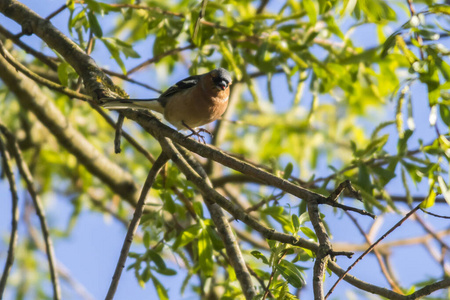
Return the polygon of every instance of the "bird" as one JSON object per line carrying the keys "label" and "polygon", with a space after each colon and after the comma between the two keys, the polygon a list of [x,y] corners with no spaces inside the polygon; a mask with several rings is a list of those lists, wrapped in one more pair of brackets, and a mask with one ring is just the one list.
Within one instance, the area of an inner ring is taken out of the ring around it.
{"label": "bird", "polygon": [[107,101],[100,105],[103,107],[111,110],[134,109],[142,109],[154,111],[162,114],[166,120],[179,130],[187,129],[192,132],[188,137],[194,135],[204,140],[200,133],[203,132],[211,133],[205,129],[200,129],[197,131],[194,129],[214,121],[221,117],[228,105],[228,101],[232,82],[231,74],[225,68],[217,68],[207,73],[188,77],[174,84],[157,98],[145,99],[128,99],[106,98]]}

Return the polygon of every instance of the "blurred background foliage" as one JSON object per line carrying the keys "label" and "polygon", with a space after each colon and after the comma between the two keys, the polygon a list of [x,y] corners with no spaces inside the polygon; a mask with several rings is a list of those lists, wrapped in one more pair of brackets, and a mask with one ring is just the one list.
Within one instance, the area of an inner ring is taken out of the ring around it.
{"label": "blurred background foliage", "polygon": [[[319,0],[293,1],[207,0],[101,2],[92,0],[67,1],[64,15],[65,28],[59,28],[90,53],[101,67],[134,98],[157,97],[159,91],[188,75],[203,73],[220,66],[232,71],[234,80],[229,110],[215,127],[212,143],[223,150],[263,166],[273,173],[326,195],[344,180],[349,179],[362,192],[364,208],[379,215],[398,210],[398,202],[411,204],[415,195],[427,199],[423,207],[432,208],[436,199],[449,202],[448,177],[450,109],[448,44],[450,7],[443,1]],[[167,298],[167,286],[159,275],[173,275],[177,272],[164,262],[176,256],[187,271],[183,291],[188,284],[199,294],[216,293],[222,300],[242,297],[237,281],[223,254],[223,247],[194,188],[174,166],[169,165],[153,191],[152,211],[143,218],[139,241],[143,243],[130,257],[130,266],[142,286],[151,281],[161,299]],[[133,209],[109,190],[58,143],[51,133],[18,103],[4,84],[0,91],[0,119],[16,134],[40,192],[47,204],[62,197],[70,200],[73,206],[72,217],[64,227],[54,227],[53,236],[69,236],[79,214],[86,210],[95,210],[106,214],[111,211],[116,219],[128,220]],[[221,166],[202,160],[219,190],[245,209],[259,204],[253,215],[269,226],[312,239],[317,238],[309,226],[304,203],[269,187],[260,185]],[[273,296],[288,299],[304,286],[303,266],[311,267],[311,253],[275,243],[266,243],[242,223],[234,223],[250,266],[267,285],[271,272],[279,275],[270,283]],[[113,129],[91,106],[42,87],[72,125],[94,145],[131,174],[139,184],[143,183],[151,163],[127,141],[123,141],[121,155],[113,155]],[[46,46],[35,48],[44,52],[57,67],[52,67],[33,57],[6,40],[6,45],[15,57],[37,73],[74,89],[81,88],[78,76],[72,68]],[[160,152],[159,144],[131,122],[126,122],[125,130],[154,156]],[[29,269],[27,263],[31,258],[18,252],[16,269]],[[40,279],[30,277],[30,282],[12,281],[19,288],[29,287]],[[182,198],[192,200],[195,218],[189,214]],[[27,242],[22,241],[21,249],[35,250]],[[198,275],[201,281],[189,281]]]}

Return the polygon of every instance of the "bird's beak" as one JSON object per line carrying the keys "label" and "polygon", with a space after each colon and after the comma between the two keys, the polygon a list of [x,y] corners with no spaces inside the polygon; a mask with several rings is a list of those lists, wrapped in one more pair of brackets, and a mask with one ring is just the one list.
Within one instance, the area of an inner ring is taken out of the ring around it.
{"label": "bird's beak", "polygon": [[221,90],[225,90],[228,86],[227,82],[226,82],[222,80],[223,81],[218,82],[217,85]]}

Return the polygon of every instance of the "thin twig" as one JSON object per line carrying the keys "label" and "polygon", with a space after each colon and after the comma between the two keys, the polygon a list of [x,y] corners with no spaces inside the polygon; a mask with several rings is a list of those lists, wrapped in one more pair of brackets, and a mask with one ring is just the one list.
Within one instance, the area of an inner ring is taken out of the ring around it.
{"label": "thin twig", "polygon": [[100,68],[104,73],[121,79],[140,86],[152,91],[156,92],[160,94],[162,93],[162,91],[151,86],[145,83],[129,78],[127,75],[109,70],[104,68]]}
{"label": "thin twig", "polygon": [[117,263],[113,277],[105,300],[112,300],[116,291],[130,248],[135,234],[139,225],[140,220],[144,210],[145,202],[146,197],[154,182],[159,172],[166,163],[168,161],[168,157],[162,152],[155,162],[150,170],[141,192],[133,217],[131,221],[124,241],[119,259]]}
{"label": "thin twig", "polygon": [[23,159],[19,146],[13,134],[2,124],[0,124],[0,130],[6,138],[11,149],[21,175],[24,180],[25,180],[28,191],[33,201],[41,226],[43,236],[45,243],[47,256],[53,289],[53,296],[55,300],[61,299],[61,295],[59,281],[56,270],[55,261],[55,256],[53,247],[49,232],[49,229],[45,215],[43,204],[38,194],[35,189],[32,175],[31,174],[27,165]]}
{"label": "thin twig", "polygon": [[205,14],[206,8],[208,1],[209,0],[202,0],[202,3],[200,11],[198,17],[194,26],[194,29],[192,37],[193,40],[196,40],[199,33],[200,27],[200,23],[202,20]]}
{"label": "thin twig", "polygon": [[[392,289],[396,292],[400,294],[403,294],[402,290],[401,290],[397,284],[393,279],[388,271],[386,266],[378,250],[379,249],[374,248],[374,253],[377,259],[380,266],[382,272]],[[346,214],[351,220],[354,223],[358,230],[364,237],[369,246],[372,242],[369,237],[364,231],[356,219],[349,212],[345,211]]]}
{"label": "thin twig", "polygon": [[264,294],[262,300],[264,300],[271,294],[270,289],[274,276],[277,270],[275,266],[279,264],[285,256],[287,252],[287,250],[285,250],[280,257],[277,262],[273,262],[276,264],[272,267],[272,270],[267,286],[266,286]]}
{"label": "thin twig", "polygon": [[[50,20],[61,12],[68,7],[67,6],[65,3],[64,5],[63,5],[55,11],[53,12],[44,19],[49,20]],[[22,32],[14,36],[18,39],[24,35],[29,35],[27,31],[26,33],[26,30],[23,30]]]}
{"label": "thin twig", "polygon": [[329,196],[328,199],[332,201],[337,201],[337,199],[344,190],[344,189],[348,191],[350,195],[359,200],[362,201],[362,198],[360,192],[353,188],[353,187],[350,180],[346,180],[340,184],[339,185]]}
{"label": "thin twig", "polygon": [[53,70],[56,71],[58,66],[57,65],[54,60],[58,58],[56,58],[51,57],[47,56],[31,47],[30,46],[23,42],[12,33],[2,26],[0,24],[0,33],[6,37],[8,39],[12,40],[15,44],[21,48],[26,52],[32,55],[44,63],[48,66]]}
{"label": "thin twig", "polygon": [[325,204],[343,209],[357,212],[374,218],[374,215],[365,211],[366,210],[346,206],[332,201],[322,195],[309,190],[294,184],[286,180],[269,173],[246,162],[237,159],[229,155],[214,147],[196,142],[192,139],[187,139],[184,135],[165,125],[154,118],[149,118],[144,114],[140,112],[132,110],[127,110],[123,112],[127,118],[137,121],[141,126],[155,136],[162,136],[167,137],[189,150],[202,156],[213,160],[220,163],[225,166],[258,179],[267,184],[278,188],[292,195],[307,201],[316,201],[320,204]]}
{"label": "thin twig", "polygon": [[[74,278],[72,276],[67,268],[64,264],[57,260],[56,263],[56,269],[58,273],[62,280],[69,284],[72,288],[82,299],[89,300],[94,300],[94,298],[87,290],[83,285]],[[23,217],[30,237],[32,241],[41,252],[45,252],[45,245],[39,237],[39,232],[32,223],[30,219],[32,213],[36,212],[35,211],[32,204],[26,203],[24,212]]]}
{"label": "thin twig", "polygon": [[67,8],[67,4],[62,5],[59,9],[58,9],[46,17],[46,20],[50,20],[54,17],[60,13],[65,9]]}
{"label": "thin twig", "polygon": [[[108,4],[109,6],[117,8],[128,8],[146,10],[166,15],[183,18],[185,17],[184,14],[168,11],[162,9],[156,6],[148,6],[132,4],[112,3],[113,4]],[[82,0],[76,0],[75,3],[85,4],[84,3],[86,2]]]}
{"label": "thin twig", "polygon": [[269,1],[270,0],[261,0],[261,2],[257,9],[256,14],[261,14],[263,12]]}
{"label": "thin twig", "polygon": [[27,68],[19,62],[5,49],[3,45],[0,40],[0,54],[15,68],[31,79],[49,88],[57,91],[67,95],[73,98],[79,99],[85,101],[92,102],[92,97],[79,93],[59,84],[53,82],[49,80],[38,75]]}
{"label": "thin twig", "polygon": [[18,237],[17,231],[19,215],[18,204],[18,197],[16,183],[14,174],[12,170],[11,162],[11,158],[9,153],[5,145],[1,136],[0,137],[0,153],[2,158],[3,164],[3,169],[5,173],[9,183],[11,195],[12,205],[12,213],[11,230],[9,243],[8,252],[6,260],[0,282],[0,299],[3,299],[3,295],[6,285],[8,277],[14,261],[15,248],[17,243]]}
{"label": "thin twig", "polygon": [[435,217],[445,219],[450,219],[450,216],[446,216],[433,213],[426,210],[422,208],[421,207],[421,211],[425,213],[426,214],[428,214]]}
{"label": "thin twig", "polygon": [[[424,58],[424,54],[423,50],[421,46],[423,45],[423,40],[419,33],[415,33],[414,35],[419,45],[419,50],[422,61]],[[416,12],[414,7],[413,2],[412,0],[407,0],[408,5],[410,10],[411,16],[411,18],[415,16],[416,16]]]}
{"label": "thin twig", "polygon": [[356,264],[370,252],[385,238],[396,229],[402,225],[407,219],[419,209],[421,204],[419,204],[413,209],[409,212],[398,222],[382,236],[374,243],[359,257],[355,261],[339,278],[336,282],[331,288],[325,297],[326,300],[331,294],[336,286]]}
{"label": "thin twig", "polygon": [[442,239],[438,237],[434,231],[421,217],[416,214],[415,213],[415,218],[418,222],[423,228],[426,232],[432,235],[433,237],[441,246],[442,247],[448,250],[450,250],[450,248]]}
{"label": "thin twig", "polygon": [[175,48],[167,51],[147,60],[144,62],[127,71],[127,75],[131,75],[131,74],[136,72],[151,64],[155,63],[159,61],[163,58],[167,56],[173,55],[183,51],[186,50],[195,48],[195,45],[191,44],[188,45],[183,47],[181,47]]}

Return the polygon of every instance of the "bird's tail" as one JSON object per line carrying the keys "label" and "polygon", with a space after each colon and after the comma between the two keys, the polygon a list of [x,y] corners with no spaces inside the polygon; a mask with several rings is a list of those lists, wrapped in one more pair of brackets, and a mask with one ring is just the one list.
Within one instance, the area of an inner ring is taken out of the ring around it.
{"label": "bird's tail", "polygon": [[163,107],[158,100],[158,98],[148,99],[115,99],[111,98],[109,101],[107,97],[106,99],[101,100],[107,100],[107,102],[103,103],[101,106],[108,109],[113,109],[117,110],[133,108],[136,109],[145,109],[155,111],[161,113],[165,112]]}

